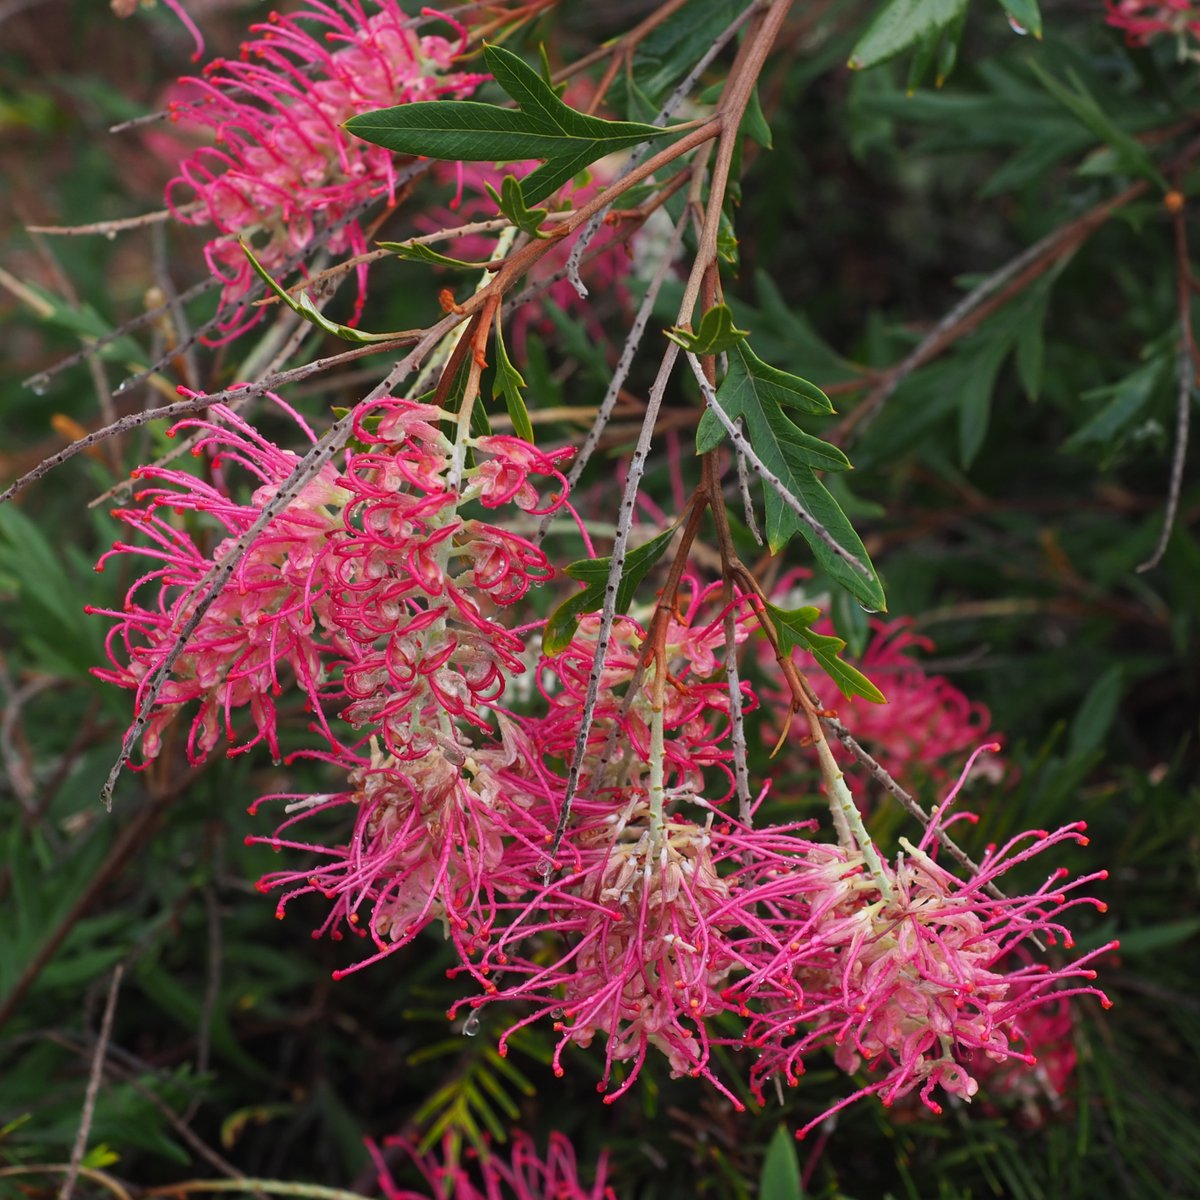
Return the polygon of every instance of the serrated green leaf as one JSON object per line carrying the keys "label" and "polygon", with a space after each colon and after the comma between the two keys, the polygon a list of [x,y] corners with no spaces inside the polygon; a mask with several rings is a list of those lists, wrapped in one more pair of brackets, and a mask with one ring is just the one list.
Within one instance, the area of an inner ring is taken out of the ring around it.
{"label": "serrated green leaf", "polygon": [[495,334],[496,369],[493,387],[493,400],[503,394],[506,408],[512,422],[514,435],[532,444],[534,440],[534,431],[522,393],[527,384],[508,356],[498,315]]}
{"label": "serrated green leaf", "polygon": [[1024,31],[1041,40],[1043,31],[1041,14],[1036,0],[998,0],[1015,31]]}
{"label": "serrated green leaf", "polygon": [[804,1195],[795,1138],[784,1126],[780,1125],[770,1141],[764,1161],[758,1192],[758,1200],[803,1200]]}
{"label": "serrated green leaf", "polygon": [[848,699],[859,696],[873,703],[886,703],[886,697],[865,675],[839,657],[846,644],[840,637],[816,633],[809,627],[820,617],[820,610],[809,605],[796,610],[786,610],[768,603],[767,610],[773,622],[783,650],[788,652],[797,646],[807,650]]}
{"label": "serrated green leaf", "polygon": [[677,326],[666,332],[667,338],[692,353],[699,355],[713,355],[729,352],[747,337],[749,331],[739,329],[734,325],[732,312],[727,305],[721,304],[709,309],[702,316],[699,329],[695,332]]}
{"label": "serrated green leaf", "polygon": [[[557,654],[570,644],[582,616],[602,608],[611,562],[611,557],[579,560],[563,569],[568,576],[588,584],[585,588],[559,606],[550,616],[543,631],[543,651],[548,654]],[[655,562],[661,557],[674,534],[676,526],[672,527],[627,554],[616,597],[616,613],[625,613],[632,602],[636,589]]]}
{"label": "serrated green leaf", "polygon": [[848,65],[853,69],[863,69],[875,66],[901,53],[924,39],[942,31],[965,13],[966,0],[893,0],[877,15],[852,50]]}
{"label": "serrated green leaf", "polygon": [[[823,415],[834,412],[832,405],[821,389],[799,377],[766,364],[756,356],[745,342],[739,342],[730,353],[728,371],[717,392],[718,400],[727,414],[734,419],[755,408],[776,413],[800,432],[781,412],[785,406],[816,415]],[[700,422],[697,433],[697,453],[705,453],[720,443],[726,434],[714,414],[705,413]],[[845,465],[836,469],[847,469],[850,463],[832,446]]]}
{"label": "serrated green leaf", "polygon": [[484,47],[484,62],[498,84],[521,107],[515,110],[475,101],[419,101],[352,117],[343,126],[349,133],[399,153],[440,159],[489,162],[540,160],[544,163],[520,183],[525,203],[531,205],[547,197],[583,169],[606,155],[674,132],[640,122],[614,122],[583,114],[567,106],[539,74],[512,52],[493,44]]}
{"label": "serrated green leaf", "polygon": [[[833,410],[825,394],[805,380],[762,363],[742,341],[729,353],[729,369],[717,392],[717,401],[731,420],[742,419],[750,446],[769,471],[843,549],[873,570],[869,579],[836,553],[786,504],[773,486],[764,486],[764,510],[767,541],[772,553],[777,553],[797,531],[802,534],[827,572],[872,612],[886,608],[885,595],[860,539],[834,497],[815,475],[814,470],[846,471],[851,465],[839,449],[802,431],[783,411],[781,405],[824,414]],[[697,432],[697,452],[704,453],[718,445],[724,436],[724,428],[710,411],[701,418]]]}
{"label": "serrated green leaf", "polygon": [[479,271],[485,270],[490,264],[486,262],[471,262],[444,255],[421,243],[380,241],[375,244],[381,249],[388,250],[405,260],[418,261],[451,268]]}
{"label": "serrated green leaf", "polygon": [[548,214],[548,210],[544,208],[529,208],[526,203],[520,182],[513,175],[507,175],[503,178],[499,194],[490,183],[485,183],[485,188],[502,214],[506,217],[520,230],[538,239],[545,239],[548,235],[539,231]]}

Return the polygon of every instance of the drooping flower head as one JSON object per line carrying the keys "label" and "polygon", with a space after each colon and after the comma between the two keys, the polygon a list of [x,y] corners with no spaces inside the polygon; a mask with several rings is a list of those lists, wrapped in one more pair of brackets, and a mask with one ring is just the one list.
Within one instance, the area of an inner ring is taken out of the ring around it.
{"label": "drooping flower head", "polygon": [[1123,30],[1130,45],[1145,46],[1164,35],[1175,38],[1179,60],[1200,60],[1200,8],[1191,0],[1106,0],[1108,24]]}
{"label": "drooping flower head", "polygon": [[[185,158],[167,190],[167,203],[181,221],[216,228],[204,251],[211,271],[224,282],[222,331],[230,337],[258,318],[241,303],[258,280],[238,243],[245,240],[267,271],[279,273],[308,250],[318,232],[331,231],[324,245],[333,253],[363,253],[366,241],[358,217],[363,205],[379,198],[395,199],[396,169],[392,153],[349,136],[340,125],[355,115],[408,102],[469,95],[484,76],[452,70],[452,59],[465,45],[466,30],[456,22],[457,40],[419,33],[395,0],[378,0],[367,6],[357,0],[312,1],[287,16],[272,12],[266,22],[254,26],[238,61],[215,59],[191,85],[195,98],[171,104],[172,118],[212,130],[215,143]],[[359,267],[360,292],[365,283],[365,268]],[[421,21],[439,17],[426,9]]]}
{"label": "drooping flower head", "polygon": [[[1034,830],[987,849],[976,870],[965,879],[941,866],[935,853],[938,822],[945,821],[946,801],[917,845],[902,837],[894,862],[883,862],[878,875],[862,852],[835,846],[797,858],[786,893],[772,899],[778,941],[788,953],[771,957],[757,978],[759,1007],[751,1020],[745,1043],[758,1051],[751,1082],[759,1090],[776,1074],[793,1087],[804,1070],[804,1057],[819,1046],[833,1047],[837,1064],[851,1074],[863,1068],[871,1081],[828,1111],[833,1112],[865,1095],[878,1094],[887,1105],[915,1091],[931,1112],[941,1112],[936,1090],[968,1100],[979,1090],[971,1065],[984,1060],[1034,1062],[1023,1026],[1030,1012],[1073,995],[1092,994],[1109,1003],[1091,983],[1096,973],[1089,963],[1112,948],[1111,944],[1061,964],[1033,954],[1030,946],[1073,948],[1074,943],[1063,914],[1080,906],[1105,907],[1079,890],[1107,875],[1104,871],[1070,880],[1060,867],[1034,892],[1005,894],[998,885],[1011,870],[1062,842],[1087,843],[1082,821],[1052,831]],[[802,1133],[829,1114],[825,1112],[806,1125]]]}
{"label": "drooping flower head", "polygon": [[[616,1200],[617,1194],[607,1182],[607,1164],[603,1154],[596,1165],[594,1181],[590,1187],[582,1181],[574,1147],[562,1133],[551,1133],[544,1156],[538,1152],[535,1141],[522,1131],[514,1131],[508,1150],[489,1146],[484,1154],[472,1148],[459,1151],[448,1134],[438,1150],[423,1154],[409,1141],[402,1138],[385,1138],[383,1149],[368,1140],[367,1147],[377,1168],[379,1186],[386,1200]],[[410,1162],[422,1176],[429,1190],[414,1191],[396,1184],[395,1175]],[[401,1161],[390,1167],[384,1151],[402,1151]]]}

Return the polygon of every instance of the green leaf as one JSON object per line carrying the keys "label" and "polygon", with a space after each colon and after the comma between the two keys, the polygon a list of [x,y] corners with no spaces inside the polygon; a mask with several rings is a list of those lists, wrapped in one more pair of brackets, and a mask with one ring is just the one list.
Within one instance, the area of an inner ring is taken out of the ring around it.
{"label": "green leaf", "polygon": [[282,288],[259,262],[246,243],[239,239],[239,245],[256,273],[281,302],[311,324],[343,340],[359,344],[367,344],[392,340],[396,337],[396,333],[367,333],[329,320],[317,308],[307,293],[301,293],[297,299]]}
{"label": "green leaf", "polygon": [[1072,757],[1082,757],[1100,749],[1116,716],[1124,682],[1122,668],[1119,664],[1111,667],[1094,683],[1083,700],[1072,721],[1069,739],[1069,748]]}
{"label": "green leaf", "polygon": [[1192,917],[1166,922],[1130,931],[1122,931],[1120,935],[1120,952],[1123,957],[1158,952],[1171,948],[1191,939],[1200,933],[1200,917]]}
{"label": "green leaf", "polygon": [[490,183],[485,183],[485,187],[500,211],[505,216],[520,230],[537,238],[544,239],[549,235],[540,232],[540,227],[547,217],[548,210],[544,208],[529,208],[526,203],[520,182],[513,176],[507,175],[503,178],[499,194]]}
{"label": "green leaf", "polygon": [[921,41],[941,32],[964,15],[967,0],[892,0],[875,18],[852,50],[848,65],[853,69],[863,69],[875,66],[901,53]]}
{"label": "green leaf", "polygon": [[987,343],[982,353],[971,357],[970,366],[964,377],[959,406],[959,445],[960,459],[964,469],[969,468],[982,446],[990,422],[991,404],[997,373],[1009,350],[1008,338],[1000,338]]}
{"label": "green leaf", "polygon": [[479,271],[485,270],[490,264],[486,262],[471,262],[444,255],[421,243],[380,241],[375,244],[381,249],[388,250],[405,260],[418,261],[446,267]]}
{"label": "green leaf", "polygon": [[695,332],[677,326],[665,332],[668,338],[693,354],[702,355],[712,355],[726,353],[744,340],[748,335],[748,331],[737,329],[734,324],[731,309],[726,305],[720,304],[706,311],[702,316],[699,330]]}
{"label": "green leaf", "polygon": [[1164,193],[1170,190],[1168,182],[1158,169],[1143,145],[1129,133],[1114,124],[1074,72],[1068,72],[1068,79],[1074,87],[1073,91],[1055,79],[1037,62],[1031,59],[1028,65],[1044,88],[1083,125],[1100,140],[1108,145],[1123,163],[1127,171],[1155,183]]}
{"label": "green leaf", "polygon": [[[548,619],[543,634],[543,649],[546,654],[555,654],[566,648],[574,636],[581,617],[602,607],[612,558],[607,557],[579,560],[564,568],[566,575],[588,584],[585,588],[559,606]],[[673,526],[627,554],[617,592],[615,612],[624,614],[631,604],[638,585],[665,551],[677,527]]]}
{"label": "green leaf", "polygon": [[998,0],[1016,31],[1025,31],[1040,40],[1042,36],[1042,20],[1037,0]]}
{"label": "green leaf", "polygon": [[885,696],[865,675],[839,657],[846,644],[842,638],[813,632],[810,627],[820,617],[820,610],[809,605],[796,610],[785,610],[768,603],[767,610],[774,624],[783,650],[788,652],[797,646],[807,650],[848,699],[858,695],[873,703],[887,703]]}
{"label": "green leaf", "polygon": [[484,62],[498,84],[520,107],[516,110],[474,101],[431,101],[411,103],[349,118],[343,127],[356,136],[402,154],[450,160],[502,162],[536,159],[544,163],[519,184],[526,204],[532,205],[547,197],[583,169],[604,156],[651,139],[670,135],[674,131],[638,122],[613,122],[580,113],[565,104],[545,80],[516,55],[496,45],[484,46]]}
{"label": "green leaf", "polygon": [[1164,362],[1163,358],[1155,358],[1115,384],[1084,393],[1083,400],[1093,400],[1110,397],[1109,401],[1062,444],[1065,450],[1077,450],[1090,443],[1109,444],[1117,433],[1127,426],[1145,407],[1160,384]]}
{"label": "green leaf", "polygon": [[[784,405],[812,413],[828,413],[833,409],[823,392],[807,381],[762,363],[742,341],[729,354],[728,371],[717,392],[718,402],[732,421],[742,418],[749,443],[764,465],[824,528],[842,548],[869,566],[869,559],[861,541],[835,499],[815,475],[816,470],[846,471],[851,465],[841,450],[803,431],[783,412]],[[772,553],[777,553],[797,531],[805,537],[818,560],[831,576],[872,612],[886,608],[886,598],[875,574],[868,578],[835,553],[782,499],[773,486],[764,486],[764,509],[767,541]],[[725,437],[723,428],[712,413],[704,413],[697,431],[697,453],[713,449]]]}
{"label": "green leaf", "polygon": [[527,384],[508,356],[498,315],[495,338],[496,358],[496,371],[493,386],[493,400],[503,394],[507,411],[512,421],[514,435],[532,444],[534,440],[534,431],[522,393]]}
{"label": "green leaf", "polygon": [[770,1141],[764,1161],[758,1192],[759,1200],[803,1200],[804,1192],[802,1184],[795,1139],[784,1126],[780,1125]]}

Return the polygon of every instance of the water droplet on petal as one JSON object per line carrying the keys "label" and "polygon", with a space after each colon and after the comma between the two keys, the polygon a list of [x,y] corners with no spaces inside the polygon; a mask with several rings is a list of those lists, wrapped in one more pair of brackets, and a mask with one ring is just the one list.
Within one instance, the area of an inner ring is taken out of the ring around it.
{"label": "water droplet on petal", "polygon": [[467,1037],[474,1037],[478,1035],[480,1028],[480,1019],[477,1012],[472,1012],[465,1021],[462,1028],[462,1034]]}
{"label": "water droplet on petal", "polygon": [[1022,25],[1010,15],[1008,18],[1008,22],[1014,33],[1020,36],[1026,36],[1030,31]]}

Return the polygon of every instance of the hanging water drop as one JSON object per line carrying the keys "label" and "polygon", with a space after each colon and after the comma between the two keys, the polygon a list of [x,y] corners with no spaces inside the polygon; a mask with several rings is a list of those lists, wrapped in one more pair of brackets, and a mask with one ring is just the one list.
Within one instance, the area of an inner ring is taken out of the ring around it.
{"label": "hanging water drop", "polygon": [[49,388],[50,384],[50,376],[47,374],[39,374],[26,381],[27,385],[36,395],[40,396],[45,395]]}
{"label": "hanging water drop", "polygon": [[474,1037],[478,1035],[480,1028],[480,1019],[477,1012],[472,1012],[465,1021],[462,1028],[462,1034],[467,1037]]}
{"label": "hanging water drop", "polygon": [[562,1019],[564,1015],[564,1009],[561,1007],[556,1007],[551,1009],[549,1014],[552,1019],[557,1021]]}
{"label": "hanging water drop", "polygon": [[117,234],[116,230],[111,229],[106,231],[105,232],[105,236],[110,242],[116,240]]}
{"label": "hanging water drop", "polygon": [[861,610],[868,614],[873,615],[877,614],[880,610],[879,609],[870,607],[860,601],[856,601]]}
{"label": "hanging water drop", "polygon": [[553,862],[548,858],[543,858],[538,860],[536,867],[536,871],[542,879],[544,884],[548,884],[554,870]]}
{"label": "hanging water drop", "polygon": [[119,396],[126,392],[130,386],[130,381],[127,379],[120,382],[113,391],[113,396]]}
{"label": "hanging water drop", "polygon": [[1013,32],[1019,36],[1024,36],[1028,35],[1029,31],[1026,27],[1022,26],[1015,18],[1009,15],[1008,22]]}

